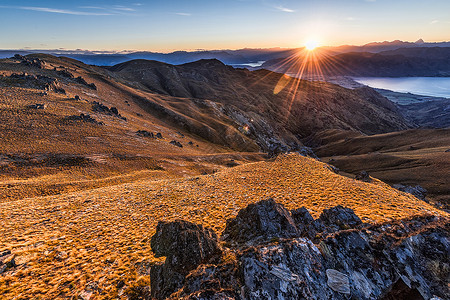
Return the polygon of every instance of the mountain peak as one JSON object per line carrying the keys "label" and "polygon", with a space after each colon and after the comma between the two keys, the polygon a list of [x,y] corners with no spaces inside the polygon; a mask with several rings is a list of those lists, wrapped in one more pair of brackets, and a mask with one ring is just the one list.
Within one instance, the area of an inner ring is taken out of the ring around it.
{"label": "mountain peak", "polygon": [[420,38],[420,39],[415,42],[415,44],[424,44],[425,43],[423,39]]}

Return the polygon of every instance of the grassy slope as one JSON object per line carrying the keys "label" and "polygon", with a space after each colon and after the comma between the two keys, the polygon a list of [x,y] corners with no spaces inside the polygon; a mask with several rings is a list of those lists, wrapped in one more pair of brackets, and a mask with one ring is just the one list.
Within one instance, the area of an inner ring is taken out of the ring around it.
{"label": "grassy slope", "polygon": [[339,204],[351,207],[366,222],[386,221],[416,214],[445,214],[407,194],[392,189],[382,182],[364,183],[334,174],[323,163],[293,154],[279,157],[274,161],[260,162],[242,165],[210,175],[167,180],[145,180],[63,195],[25,199],[0,204],[0,249],[12,249],[18,263],[23,264],[15,273],[0,277],[0,295],[6,299],[25,299],[32,296],[36,299],[68,298],[82,293],[89,284],[99,287],[93,291],[96,299],[111,299],[121,294],[116,284],[122,280],[128,288],[148,284],[149,278],[140,267],[155,261],[151,252],[149,240],[154,232],[158,220],[172,220],[180,218],[210,226],[220,232],[224,228],[226,219],[235,216],[240,209],[253,202],[272,197],[290,209],[306,206],[316,218],[322,210]]}
{"label": "grassy slope", "polygon": [[[135,90],[112,80],[98,68],[87,66],[72,60],[62,60],[46,57],[48,70],[32,70],[38,74],[54,76],[53,67],[63,66],[76,76],[81,76],[98,87],[96,91],[62,78],[58,78],[67,95],[49,93],[45,96],[40,95],[41,91],[25,86],[0,86],[0,141],[0,162],[0,250],[11,249],[19,266],[17,270],[0,276],[0,299],[65,299],[85,293],[95,295],[90,299],[110,299],[121,295],[120,282],[124,282],[127,289],[149,283],[144,267],[155,261],[150,250],[149,239],[154,232],[158,220],[171,220],[179,218],[202,223],[221,231],[227,218],[235,216],[238,210],[253,202],[271,197],[291,208],[306,205],[316,217],[322,209],[341,204],[352,208],[367,222],[383,221],[423,213],[442,213],[409,195],[398,192],[377,181],[373,184],[364,183],[334,174],[322,163],[294,155],[284,156],[274,161],[265,161],[261,153],[239,153],[189,134],[136,101],[136,97],[144,97],[158,103],[170,103],[179,107],[182,100]],[[115,106],[128,121],[92,112],[91,101],[99,101],[108,106]],[[102,126],[81,122],[65,122],[64,117],[87,113],[106,124]],[[11,61],[0,61],[0,73],[7,75],[13,72],[31,71]],[[137,129],[163,133],[163,139],[144,138],[136,135]],[[68,156],[82,157],[85,164],[66,164],[62,158]],[[43,103],[49,106],[44,110],[27,109],[27,104]],[[179,148],[168,143],[175,138],[185,146]],[[81,95],[82,101],[74,101],[74,95]],[[230,164],[242,164],[234,168],[226,167]],[[57,161],[48,158],[55,156]]]}
{"label": "grassy slope", "polygon": [[326,144],[316,149],[316,153],[327,162],[333,158],[332,164],[344,171],[355,174],[363,170],[367,171],[373,176],[391,184],[400,183],[410,185],[421,185],[428,190],[430,199],[450,204],[450,181],[448,174],[450,167],[450,152],[444,152],[450,148],[450,129],[423,129],[421,130],[413,130],[370,136],[357,136],[352,132],[332,131],[324,132],[318,135]]}

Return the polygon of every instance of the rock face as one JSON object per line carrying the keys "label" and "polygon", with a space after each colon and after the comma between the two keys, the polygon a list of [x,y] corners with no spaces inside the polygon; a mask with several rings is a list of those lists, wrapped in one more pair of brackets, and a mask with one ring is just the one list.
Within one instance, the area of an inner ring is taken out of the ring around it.
{"label": "rock face", "polygon": [[179,220],[171,223],[163,222],[159,222],[157,226],[156,233],[151,240],[151,246],[156,258],[157,257],[167,256],[164,264],[160,265],[156,265],[151,268],[151,296],[163,300],[182,287],[186,275],[192,270],[196,268],[203,263],[213,262],[215,258],[220,257],[221,251],[218,245],[218,240],[215,232],[202,226]]}
{"label": "rock face", "polygon": [[421,186],[420,185],[412,186],[407,186],[400,184],[397,184],[393,185],[393,189],[394,188],[404,192],[409,193],[421,200],[426,201],[427,190]]}
{"label": "rock face", "polygon": [[[216,254],[220,253],[215,235],[208,229],[186,222],[160,223],[151,244],[157,256],[167,256],[166,263],[152,267],[152,296],[158,299],[170,298],[175,299],[430,299],[434,297],[449,299],[448,275],[450,271],[450,240],[449,236],[450,222],[449,218],[430,216],[416,217],[389,223],[368,226],[363,224],[351,209],[338,206],[324,211],[315,221],[304,207],[290,212],[270,199],[250,205],[239,212],[237,217],[229,221],[222,237],[231,247],[223,252],[233,252],[234,256],[218,260]],[[314,239],[308,238],[310,230],[321,234]],[[200,252],[211,254],[201,256]],[[203,252],[199,249],[210,249]]]}

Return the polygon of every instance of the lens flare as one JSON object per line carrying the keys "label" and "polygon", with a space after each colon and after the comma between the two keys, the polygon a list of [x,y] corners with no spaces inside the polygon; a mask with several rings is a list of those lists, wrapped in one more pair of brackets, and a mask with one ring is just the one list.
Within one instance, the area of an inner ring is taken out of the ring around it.
{"label": "lens flare", "polygon": [[310,51],[311,51],[318,47],[319,45],[319,43],[315,40],[308,40],[305,44],[306,49]]}

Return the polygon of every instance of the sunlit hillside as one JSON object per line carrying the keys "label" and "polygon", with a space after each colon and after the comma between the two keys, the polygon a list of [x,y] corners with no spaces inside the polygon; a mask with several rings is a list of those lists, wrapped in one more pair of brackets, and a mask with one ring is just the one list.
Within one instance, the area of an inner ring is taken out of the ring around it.
{"label": "sunlit hillside", "polygon": [[372,183],[361,182],[338,175],[330,171],[327,165],[312,159],[293,154],[282,156],[272,161],[245,164],[210,175],[195,176],[182,179],[143,179],[138,181],[57,196],[39,197],[0,203],[1,240],[0,249],[11,249],[19,266],[17,270],[0,278],[0,294],[6,299],[41,299],[68,298],[82,294],[92,294],[97,299],[111,299],[130,291],[137,286],[149,285],[148,268],[154,260],[149,241],[159,220],[174,220],[178,218],[210,226],[220,232],[224,227],[226,219],[235,216],[240,209],[253,202],[271,197],[291,209],[306,206],[316,218],[322,210],[340,204],[352,208],[364,222],[372,223],[405,217],[418,214],[446,214],[407,194],[397,191],[377,180]]}

